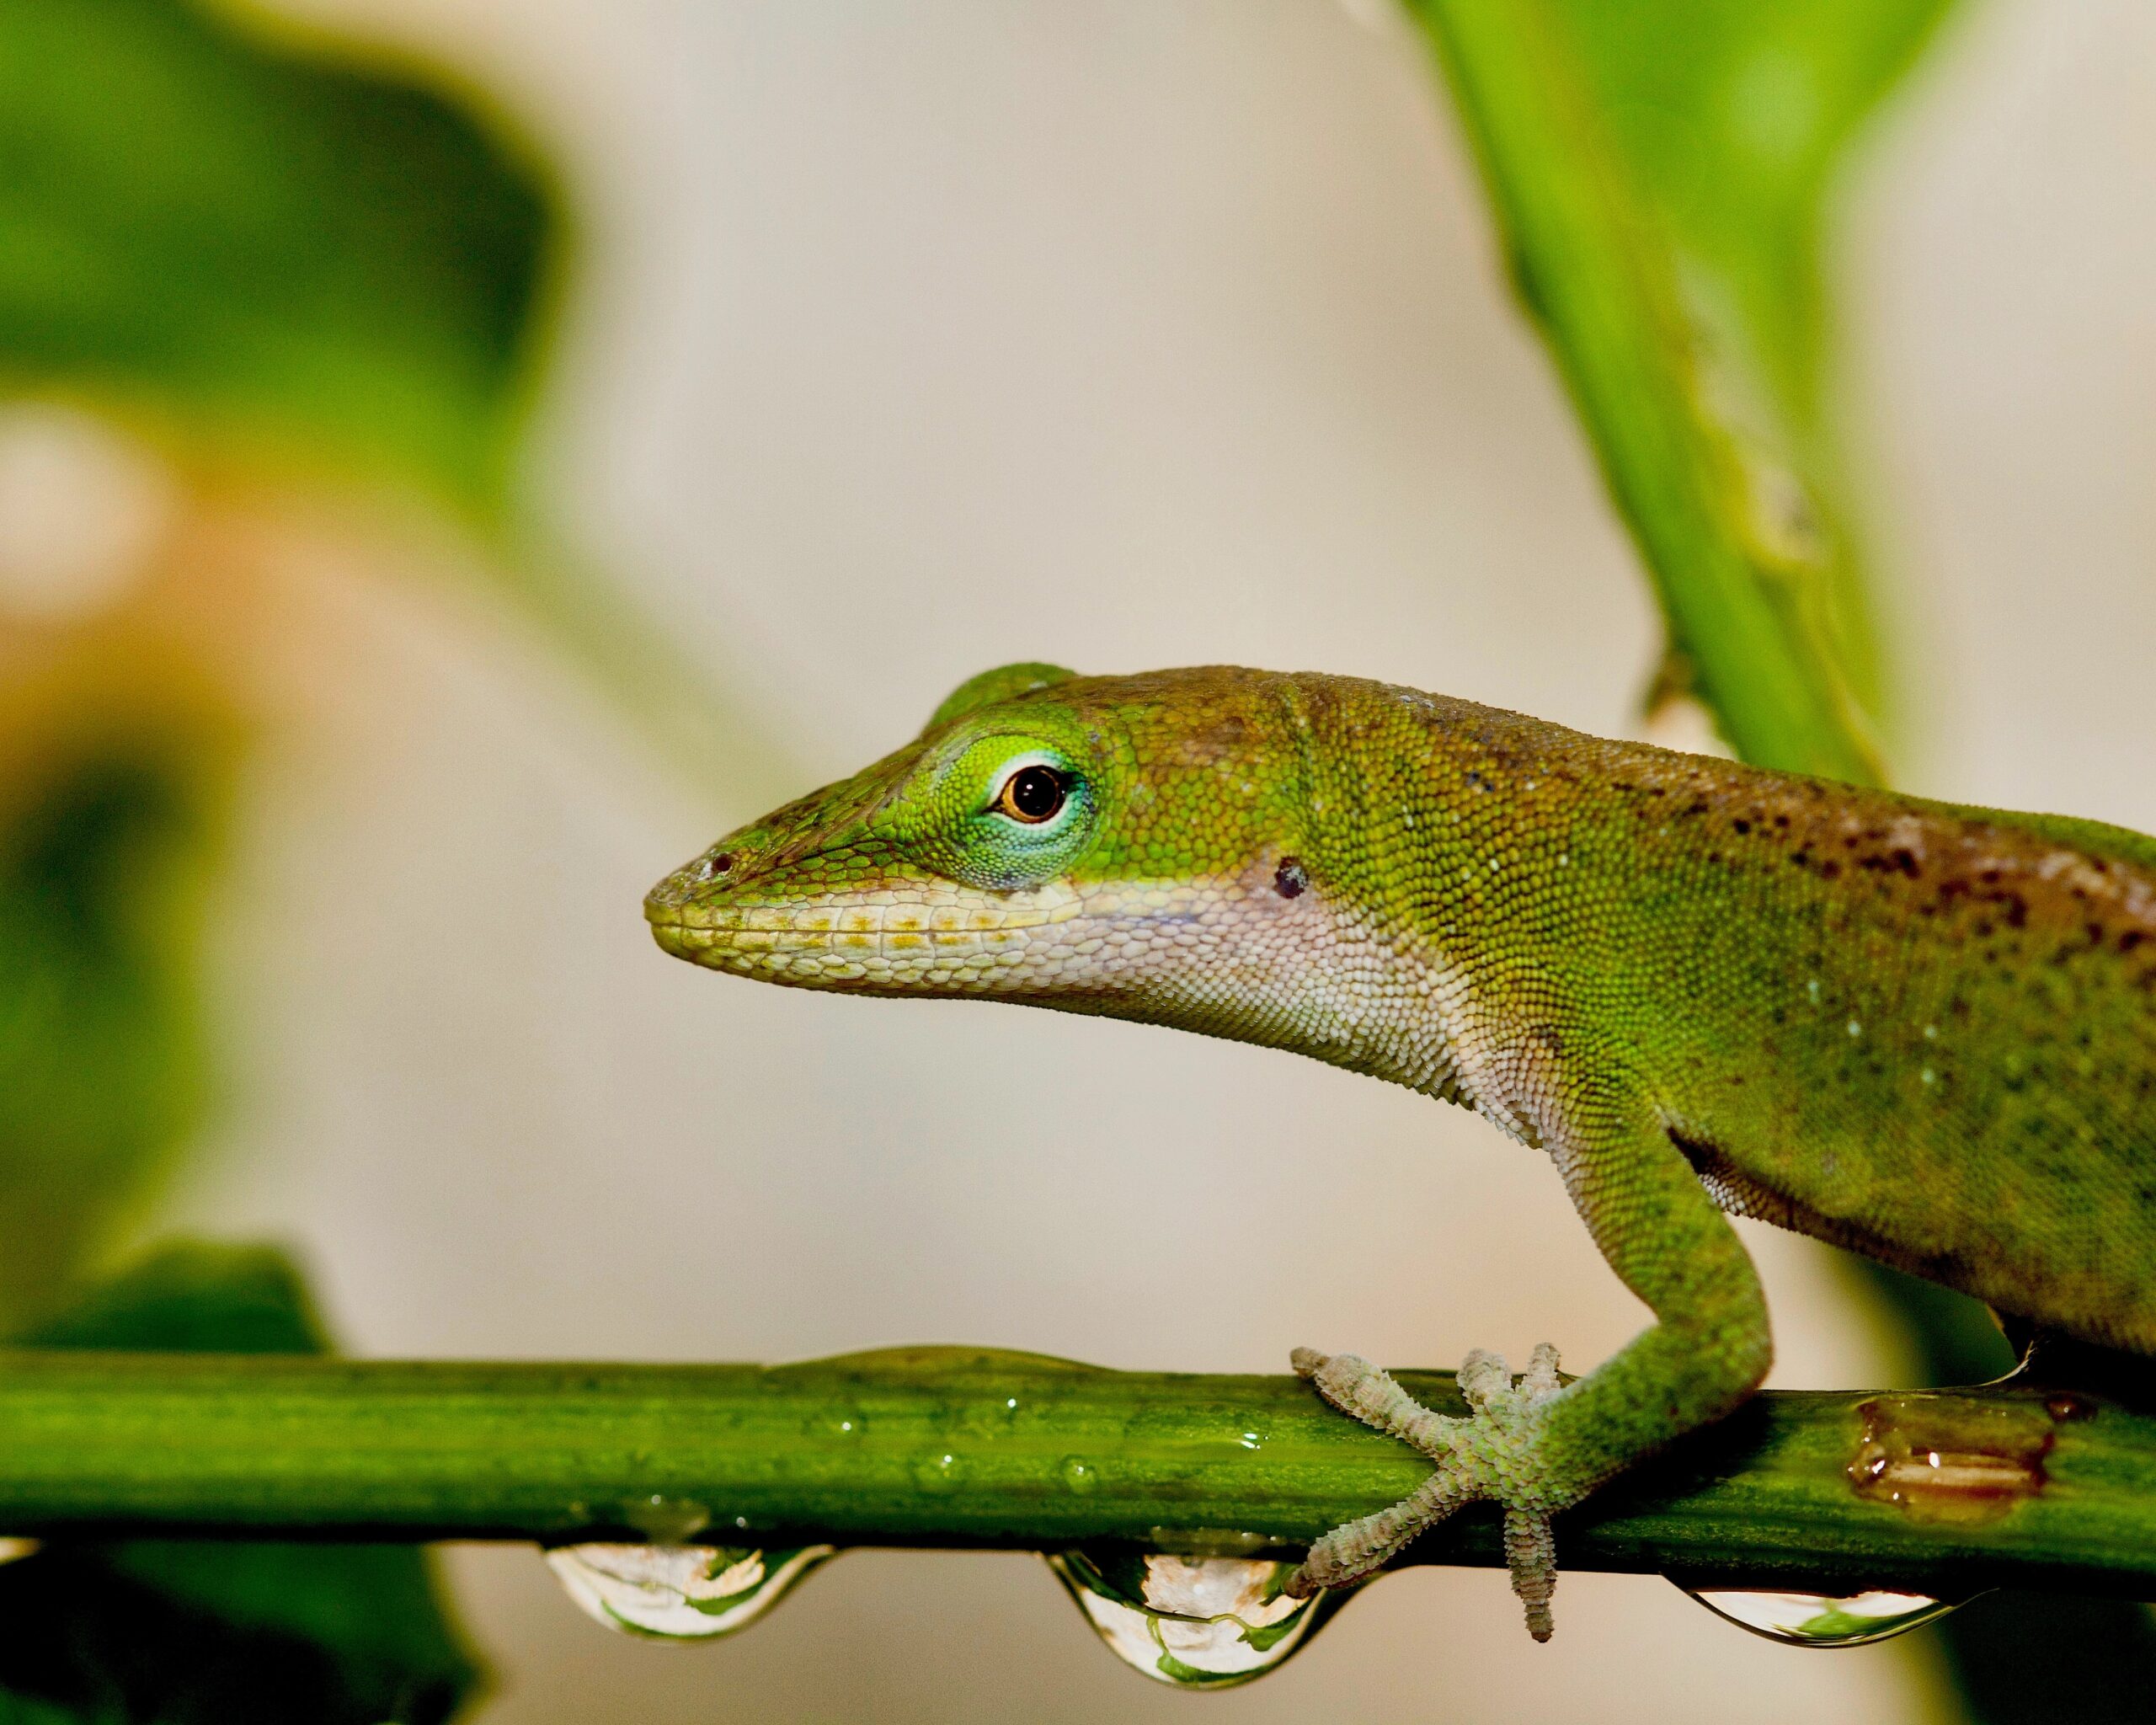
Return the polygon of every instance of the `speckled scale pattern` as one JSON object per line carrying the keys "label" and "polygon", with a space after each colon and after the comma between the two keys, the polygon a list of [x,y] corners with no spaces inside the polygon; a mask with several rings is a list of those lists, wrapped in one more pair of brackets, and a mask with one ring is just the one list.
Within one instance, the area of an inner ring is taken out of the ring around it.
{"label": "speckled scale pattern", "polygon": [[[1770,1357],[1757,1279],[1720,1210],[1758,1215],[1897,1263],[2095,1343],[2156,1350],[2156,841],[2089,821],[1965,809],[1588,737],[1515,714],[1353,679],[1211,668],[1097,679],[1027,665],[975,678],[905,750],[727,838],[654,889],[646,909],[662,946],[704,965],[781,983],[874,994],[980,996],[1138,1019],[1293,1049],[1467,1104],[1551,1157],[1604,1254],[1661,1322],[1597,1372],[1533,1403],[1534,1480],[1457,1479],[1432,1496],[1496,1495],[1545,1513],[1749,1392]],[[1004,777],[1023,763],[1047,765],[1070,793],[1038,830],[991,812]]]}

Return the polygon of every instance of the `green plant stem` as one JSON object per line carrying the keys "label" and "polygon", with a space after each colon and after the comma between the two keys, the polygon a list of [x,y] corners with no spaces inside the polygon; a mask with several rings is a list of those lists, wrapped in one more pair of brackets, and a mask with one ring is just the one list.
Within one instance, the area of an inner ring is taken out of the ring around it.
{"label": "green plant stem", "polygon": [[1593,442],[1614,499],[1640,546],[1676,651],[1727,740],[1744,761],[1860,783],[1879,783],[1881,773],[1853,678],[1863,598],[1818,494],[1797,473],[1794,454],[1739,433],[1713,379],[1714,342],[1685,304],[1671,238],[1626,166],[1584,76],[1564,8],[1540,0],[1493,7],[1469,0],[1410,0],[1437,53],[1483,176],[1519,298],[1540,326]]}
{"label": "green plant stem", "polygon": [[[0,1354],[0,1528],[13,1533],[563,1540],[687,1534],[723,1544],[789,1536],[845,1544],[1043,1548],[1112,1540],[1161,1549],[1292,1552],[1326,1527],[1401,1498],[1428,1471],[1416,1454],[1329,1411],[1294,1377],[1120,1373],[1027,1355],[916,1348],[782,1367],[340,1361],[300,1357],[40,1353]],[[1739,1583],[1876,1584],[1935,1591],[2014,1583],[2132,1594],[2156,1592],[2156,1419],[2098,1399],[1997,1388],[1883,1401],[1915,1409],[1903,1426],[1942,1432],[1948,1477],[1978,1481],[1967,1498],[1927,1512],[1865,1498],[1850,1482],[1863,1438],[1865,1393],[1773,1393],[1609,1489],[1561,1524],[1563,1556],[1572,1567],[1687,1573]],[[1470,1510],[1414,1549],[1418,1560],[1487,1564],[1499,1560],[1494,1522]],[[1403,1382],[1438,1408],[1460,1407],[1449,1373],[1402,1373]],[[1976,1455],[1997,1431],[2023,1462]]]}

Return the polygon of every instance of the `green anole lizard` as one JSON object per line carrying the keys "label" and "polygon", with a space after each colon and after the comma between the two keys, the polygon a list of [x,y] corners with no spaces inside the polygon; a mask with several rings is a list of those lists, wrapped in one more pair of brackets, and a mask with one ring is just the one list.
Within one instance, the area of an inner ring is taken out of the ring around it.
{"label": "green anole lizard", "polygon": [[1725,1213],[1769,1219],[1966,1291],[2021,1318],[2100,1346],[2156,1354],[2156,841],[2092,821],[1961,808],[1586,736],[1516,714],[1355,679],[1219,667],[1094,679],[1033,664],[986,672],[956,691],[911,744],[724,839],[652,890],[646,913],[662,947],[695,963],[766,981],[865,994],[982,996],[1166,1024],[1299,1052],[1468,1106],[1550,1159],[1602,1253],[1657,1322],[1587,1376],[1565,1381],[1546,1344],[1518,1380],[1491,1354],[1470,1354],[1460,1375],[1470,1416],[1435,1416],[1362,1359],[1297,1350],[1294,1364],[1333,1405],[1426,1451],[1435,1471],[1405,1502],[1334,1530],[1313,1546],[1291,1591],[1350,1583],[1460,1504],[1495,1499],[1530,1632],[1546,1639],[1555,1571],[1550,1519],[1641,1457],[1741,1403],[1768,1371],[1772,1343],[1760,1283]]}

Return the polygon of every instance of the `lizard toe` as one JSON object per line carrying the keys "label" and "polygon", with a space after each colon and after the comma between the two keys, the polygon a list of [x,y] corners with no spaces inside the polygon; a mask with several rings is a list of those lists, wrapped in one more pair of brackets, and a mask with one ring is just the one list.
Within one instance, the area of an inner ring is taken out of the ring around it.
{"label": "lizard toe", "polygon": [[1361,1582],[1380,1568],[1413,1539],[1468,1502],[1493,1500],[1505,1510],[1504,1545],[1514,1590],[1524,1605],[1529,1633],[1542,1642],[1552,1633],[1550,1604],[1556,1578],[1552,1498],[1540,1446],[1545,1407],[1563,1390],[1555,1348],[1544,1343],[1534,1349],[1528,1371],[1516,1381],[1501,1356],[1478,1349],[1463,1364],[1457,1382],[1471,1410],[1467,1418],[1438,1415],[1418,1403],[1388,1374],[1358,1356],[1296,1349],[1294,1365],[1332,1406],[1371,1427],[1413,1445],[1437,1463],[1428,1479],[1400,1503],[1334,1529],[1314,1543],[1305,1562],[1284,1584],[1295,1598]]}

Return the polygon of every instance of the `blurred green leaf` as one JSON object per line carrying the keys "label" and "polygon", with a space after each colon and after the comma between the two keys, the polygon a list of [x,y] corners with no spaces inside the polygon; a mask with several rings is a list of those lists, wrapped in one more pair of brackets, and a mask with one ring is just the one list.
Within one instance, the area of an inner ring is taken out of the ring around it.
{"label": "blurred green leaf", "polygon": [[224,823],[228,750],[201,724],[168,714],[159,733],[104,731],[32,745],[29,759],[0,777],[0,1325],[49,1303],[131,1208],[147,1196],[200,1116],[205,1100],[204,1033],[197,992],[207,872]]}
{"label": "blurred green leaf", "polygon": [[193,430],[291,441],[339,462],[418,477],[471,503],[494,499],[504,481],[555,212],[535,168],[465,108],[414,81],[272,43],[228,17],[183,0],[0,0],[0,387],[85,391],[165,412]]}
{"label": "blurred green leaf", "polygon": [[1481,163],[1521,297],[1546,337],[1657,586],[1672,649],[1660,691],[1698,693],[1739,756],[1757,763],[1873,782],[1883,681],[1827,391],[1829,336],[1819,260],[1828,204],[1861,125],[1923,48],[1951,0],[1641,0],[1617,7],[1596,0],[1409,0],[1437,49]]}
{"label": "blurred green leaf", "polygon": [[281,1251],[264,1247],[234,1247],[186,1241],[164,1243],[119,1276],[81,1291],[63,1310],[24,1329],[8,1345],[57,1349],[228,1354],[316,1354],[331,1351],[324,1326],[312,1306],[296,1268]]}
{"label": "blurred green leaf", "polygon": [[[425,1552],[403,1546],[139,1541],[51,1546],[0,1569],[0,1720],[62,1720],[80,1725],[427,1725],[449,1718],[478,1685],[478,1674],[445,1617]],[[325,1339],[295,1269],[274,1251],[187,1245],[170,1247],[22,1339],[24,1346],[287,1353],[323,1351]]]}
{"label": "blurred green leaf", "polygon": [[715,753],[751,802],[771,800],[787,775],[754,723],[631,595],[519,517],[513,484],[518,436],[545,357],[545,322],[568,217],[542,158],[440,74],[272,28],[267,19],[201,0],[0,0],[0,394],[50,392],[148,419],[182,446],[297,457],[320,471],[417,483],[484,531],[494,562],[486,572],[655,743],[707,776]]}

